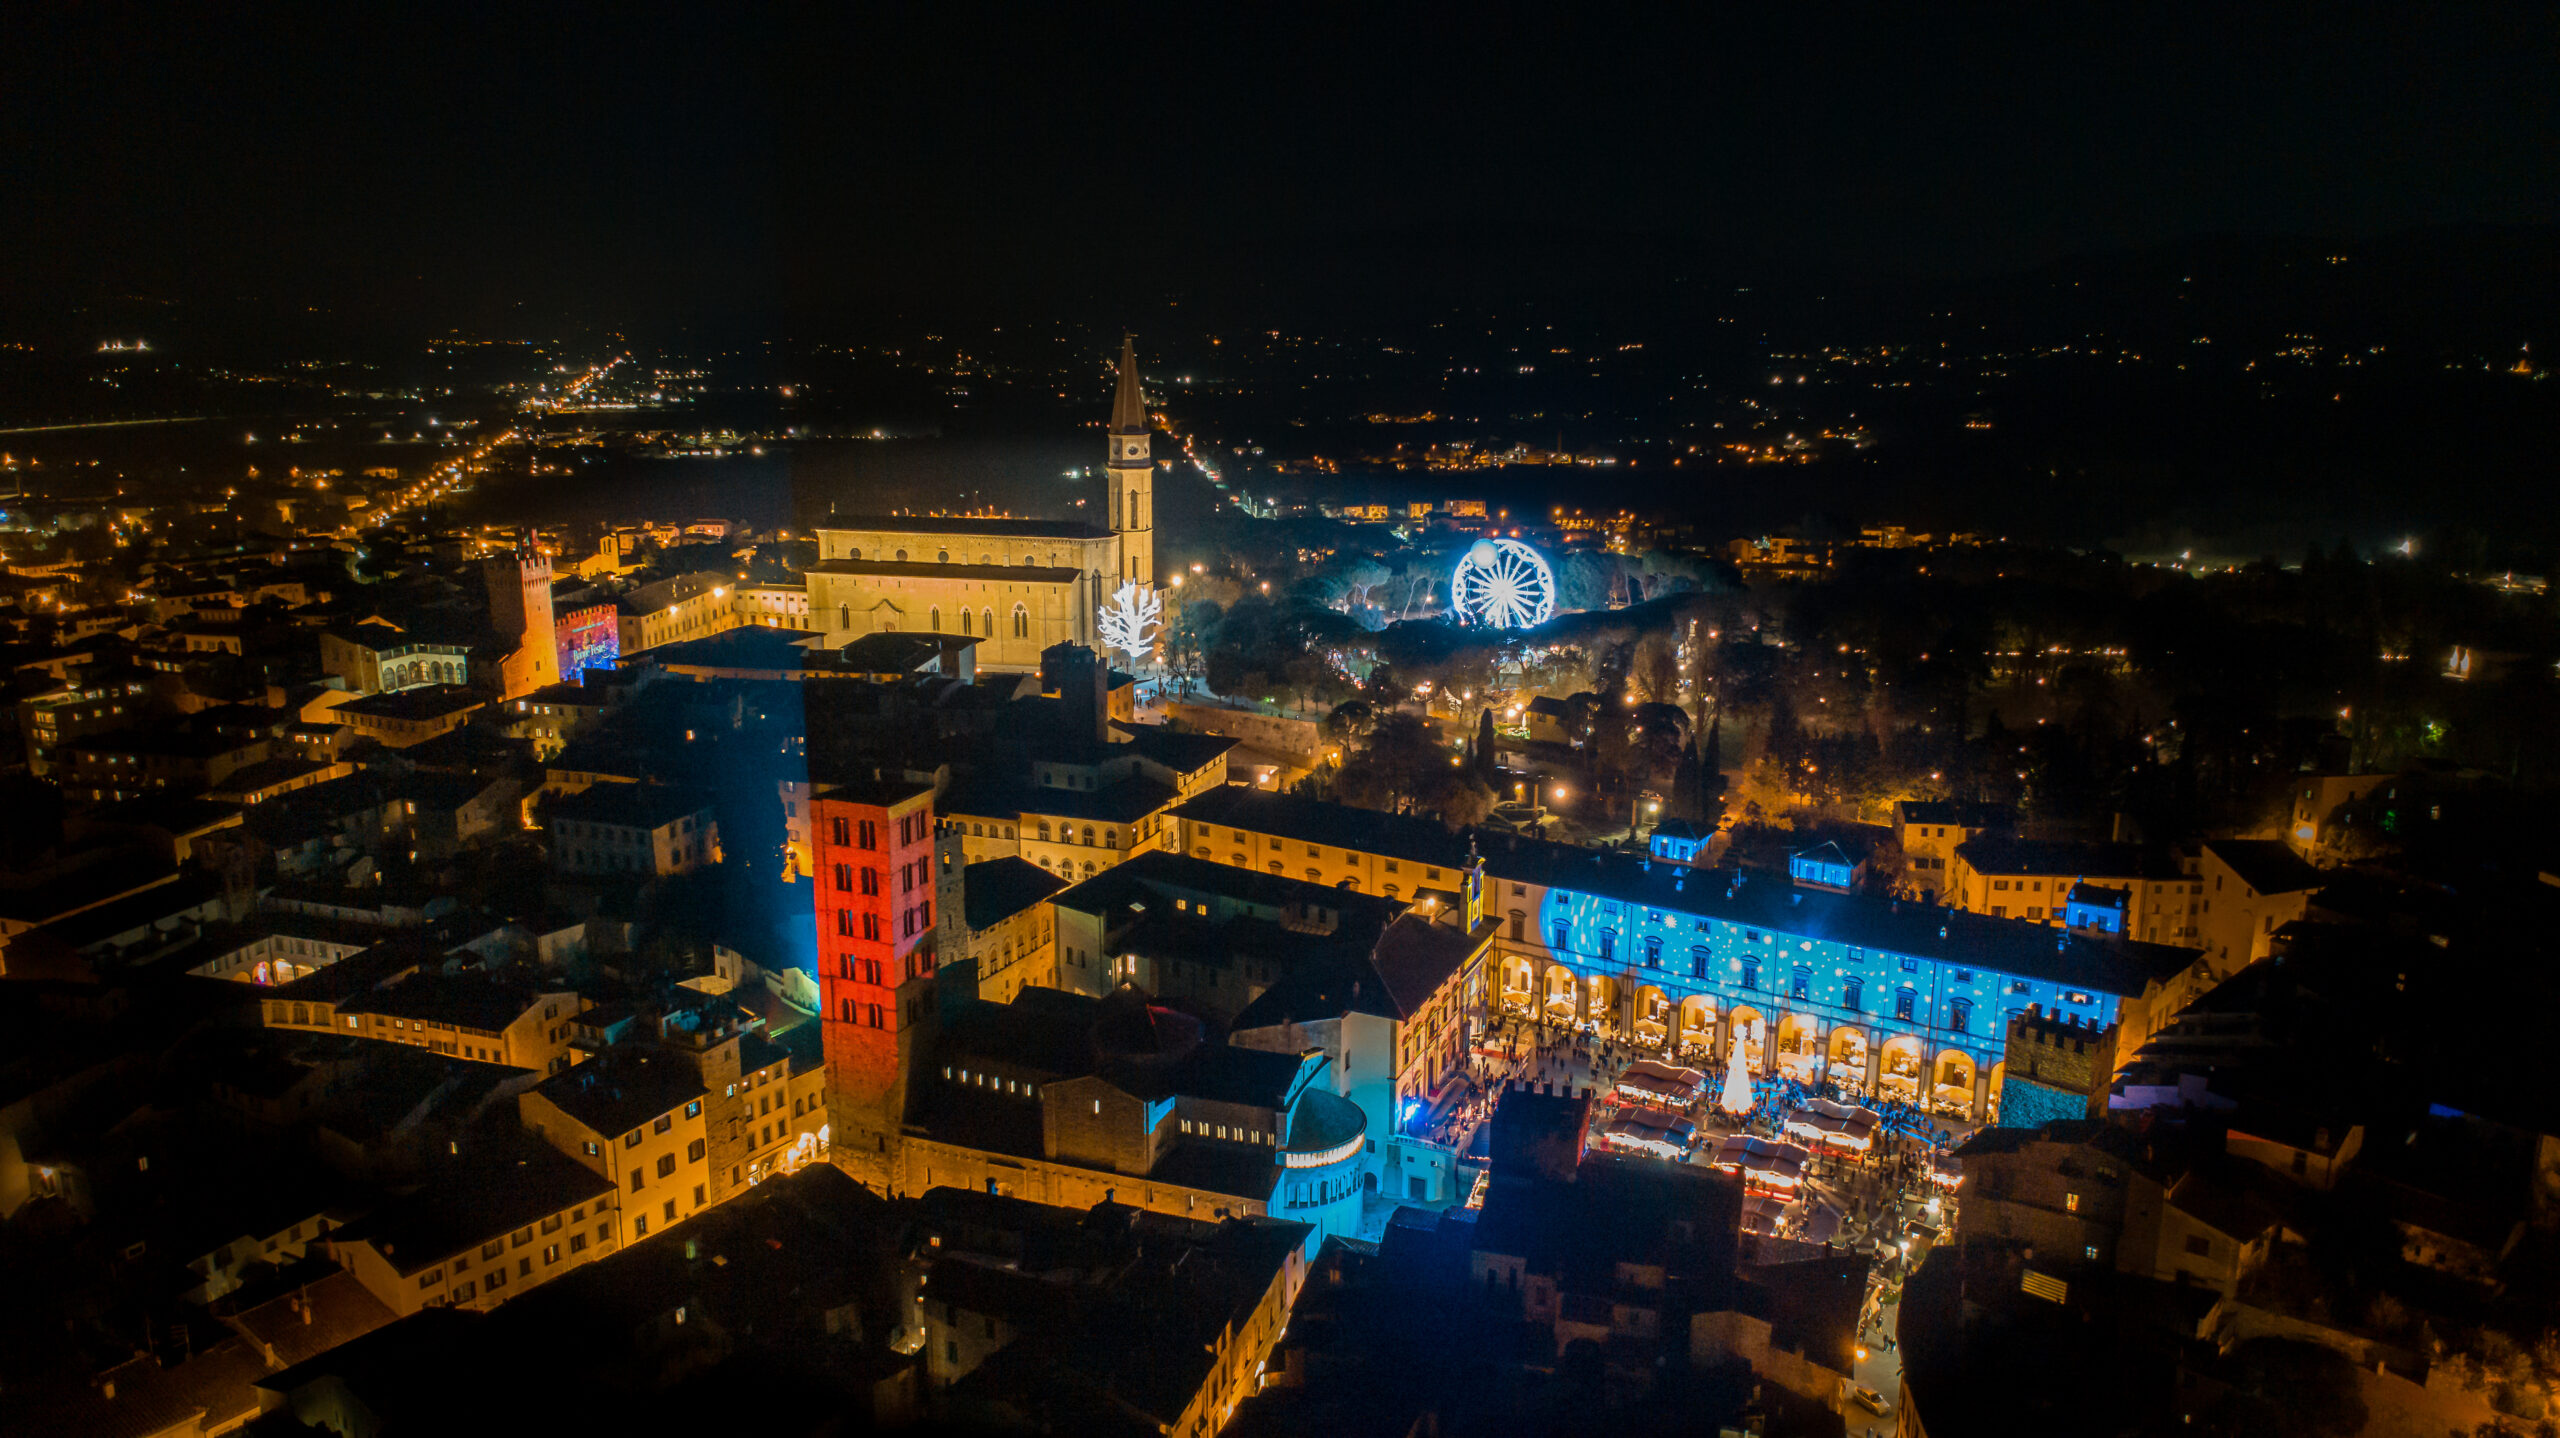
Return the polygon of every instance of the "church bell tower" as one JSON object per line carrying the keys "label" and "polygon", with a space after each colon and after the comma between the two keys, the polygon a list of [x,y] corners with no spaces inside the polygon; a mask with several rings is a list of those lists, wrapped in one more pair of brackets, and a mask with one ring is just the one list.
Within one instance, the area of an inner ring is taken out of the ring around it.
{"label": "church bell tower", "polygon": [[1106,595],[1119,582],[1133,581],[1152,588],[1154,577],[1152,477],[1155,469],[1150,455],[1149,419],[1137,371],[1133,335],[1124,335],[1123,353],[1120,357],[1113,414],[1109,429],[1107,475],[1112,491],[1110,505],[1113,531],[1121,537],[1121,572],[1116,582],[1105,586]]}

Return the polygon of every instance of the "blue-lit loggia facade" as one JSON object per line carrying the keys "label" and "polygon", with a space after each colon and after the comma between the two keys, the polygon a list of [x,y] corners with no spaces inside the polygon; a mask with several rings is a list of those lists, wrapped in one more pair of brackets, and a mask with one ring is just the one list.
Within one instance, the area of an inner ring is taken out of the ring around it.
{"label": "blue-lit loggia facade", "polygon": [[1792,887],[1783,879],[1569,851],[1540,846],[1527,854],[1488,854],[1488,909],[1506,919],[1496,942],[1498,980],[1489,994],[1494,1015],[1541,1022],[1645,1048],[1712,1071],[1741,1043],[1752,1071],[1831,1081],[1854,1093],[1921,1104],[1953,1118],[1993,1119],[2007,1016],[2033,1005],[2103,1026],[2181,964],[2174,951],[1931,907]]}

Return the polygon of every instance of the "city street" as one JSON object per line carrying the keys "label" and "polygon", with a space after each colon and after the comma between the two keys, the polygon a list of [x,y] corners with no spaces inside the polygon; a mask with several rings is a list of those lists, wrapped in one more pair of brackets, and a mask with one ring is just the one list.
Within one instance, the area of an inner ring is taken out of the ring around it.
{"label": "city street", "polygon": [[1862,1434],[1870,1426],[1885,1434],[1894,1431],[1901,1376],[1901,1363],[1898,1342],[1889,1344],[1898,1326],[1898,1304],[1885,1306],[1861,1335],[1860,1352],[1853,1375],[1855,1382],[1872,1389],[1886,1401],[1886,1414],[1876,1415],[1854,1402],[1845,1416],[1851,1434]]}

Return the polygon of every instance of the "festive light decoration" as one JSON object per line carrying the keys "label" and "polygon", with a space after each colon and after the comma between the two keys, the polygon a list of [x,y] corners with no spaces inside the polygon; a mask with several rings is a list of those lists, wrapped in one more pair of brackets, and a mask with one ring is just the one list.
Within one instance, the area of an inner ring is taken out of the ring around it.
{"label": "festive light decoration", "polygon": [[1463,621],[1498,628],[1528,628],[1548,621],[1555,613],[1556,582],[1550,566],[1534,548],[1513,539],[1480,539],[1468,548],[1452,575],[1451,604]]}
{"label": "festive light decoration", "polygon": [[1738,1036],[1732,1046],[1724,1089],[1718,1101],[1718,1107],[1728,1114],[1739,1116],[1751,1112],[1757,1105],[1746,1061],[1744,1043]]}
{"label": "festive light decoration", "polygon": [[1151,588],[1128,582],[1121,585],[1097,613],[1099,635],[1108,646],[1125,651],[1134,659],[1150,650],[1161,628],[1162,602]]}

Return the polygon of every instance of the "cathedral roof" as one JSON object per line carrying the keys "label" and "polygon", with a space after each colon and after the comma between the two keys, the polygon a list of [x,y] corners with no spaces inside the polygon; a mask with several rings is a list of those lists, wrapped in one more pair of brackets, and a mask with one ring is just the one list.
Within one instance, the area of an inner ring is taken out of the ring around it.
{"label": "cathedral roof", "polygon": [[1124,335],[1124,347],[1120,358],[1111,429],[1114,434],[1130,435],[1145,434],[1148,429],[1148,418],[1134,354],[1134,335]]}
{"label": "cathedral roof", "polygon": [[970,535],[997,538],[1050,538],[1083,540],[1109,537],[1110,530],[1076,520],[1057,519],[914,515],[874,516],[830,515],[817,532],[859,532],[893,534]]}
{"label": "cathedral roof", "polygon": [[809,567],[806,573],[835,575],[976,580],[1004,580],[1031,583],[1061,583],[1079,580],[1084,572],[1073,566],[998,565],[856,560],[825,560]]}

